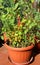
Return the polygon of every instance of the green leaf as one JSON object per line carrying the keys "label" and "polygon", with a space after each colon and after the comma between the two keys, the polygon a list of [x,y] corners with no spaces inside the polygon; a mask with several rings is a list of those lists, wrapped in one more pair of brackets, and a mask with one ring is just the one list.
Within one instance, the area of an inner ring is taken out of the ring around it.
{"label": "green leaf", "polygon": [[23,18],[21,22],[24,23],[27,21],[27,20]]}
{"label": "green leaf", "polygon": [[29,19],[26,24],[27,26],[30,25],[31,21],[30,19]]}
{"label": "green leaf", "polygon": [[24,29],[24,34],[27,34],[28,30],[29,29],[25,30]]}
{"label": "green leaf", "polygon": [[4,40],[3,36],[1,36],[1,39]]}
{"label": "green leaf", "polygon": [[16,5],[15,3],[14,10],[16,10],[19,4],[18,2]]}
{"label": "green leaf", "polygon": [[32,24],[29,25],[29,29],[31,29],[31,28],[36,26],[38,24],[34,22],[36,21],[30,23]]}
{"label": "green leaf", "polygon": [[31,0],[32,4],[35,0]]}
{"label": "green leaf", "polygon": [[19,30],[18,34],[21,35],[22,34]]}
{"label": "green leaf", "polygon": [[4,0],[0,0],[0,3],[4,2],[2,1]]}

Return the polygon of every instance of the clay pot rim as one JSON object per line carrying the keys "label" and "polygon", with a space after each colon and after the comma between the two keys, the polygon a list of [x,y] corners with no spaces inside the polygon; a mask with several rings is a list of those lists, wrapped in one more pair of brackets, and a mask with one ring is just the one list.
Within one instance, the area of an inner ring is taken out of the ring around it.
{"label": "clay pot rim", "polygon": [[4,46],[8,49],[14,50],[17,51],[26,51],[31,50],[34,46],[32,43],[31,46],[26,47],[22,48],[15,48],[8,46],[5,42]]}

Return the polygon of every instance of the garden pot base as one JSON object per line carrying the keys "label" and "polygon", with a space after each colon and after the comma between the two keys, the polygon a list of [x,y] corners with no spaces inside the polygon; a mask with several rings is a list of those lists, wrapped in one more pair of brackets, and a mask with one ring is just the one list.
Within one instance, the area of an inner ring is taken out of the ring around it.
{"label": "garden pot base", "polygon": [[29,61],[25,63],[16,63],[9,57],[8,56],[9,61],[14,65],[28,65],[33,61],[33,57],[31,57],[30,61]]}

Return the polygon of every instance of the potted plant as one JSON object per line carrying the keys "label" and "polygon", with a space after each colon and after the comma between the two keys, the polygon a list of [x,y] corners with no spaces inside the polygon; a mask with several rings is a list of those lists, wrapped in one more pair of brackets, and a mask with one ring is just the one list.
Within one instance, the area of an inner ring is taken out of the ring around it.
{"label": "potted plant", "polygon": [[[4,41],[8,41],[8,43],[4,45],[8,50],[9,54],[9,56],[14,62],[19,63],[23,63],[23,64],[27,63],[30,59],[31,57],[32,50],[34,46],[35,41],[34,43],[35,39],[34,41],[34,35],[31,31],[31,33],[26,33],[30,30],[29,29],[28,27],[27,29],[25,25],[27,24],[23,25],[20,24],[19,26],[19,22],[17,26],[16,24],[14,27],[14,30],[13,31],[9,31],[5,33],[7,34],[6,36],[4,32]],[[23,22],[22,24],[24,24]],[[17,58],[18,58],[18,59],[17,60]],[[24,59],[23,60],[23,58],[24,58]],[[21,61],[20,62],[20,60],[21,60]],[[27,61],[27,62],[26,62],[26,61]]]}
{"label": "potted plant", "polygon": [[[1,19],[3,24],[2,31],[4,39],[5,44],[4,45],[8,50],[9,56],[14,64],[20,64],[24,65],[29,63],[30,61],[31,56],[32,52],[32,50],[35,44],[35,40],[34,39],[35,35],[32,30],[32,28],[34,28],[37,24],[33,18],[33,16],[30,17],[31,12],[32,14],[33,9],[30,2],[24,1],[22,0],[18,1],[17,0],[13,1],[13,4],[10,4],[13,6],[6,6],[6,7],[5,9],[5,5],[1,8],[2,12],[1,13]],[[6,14],[5,12],[6,10]],[[3,5],[3,2],[2,3]]]}

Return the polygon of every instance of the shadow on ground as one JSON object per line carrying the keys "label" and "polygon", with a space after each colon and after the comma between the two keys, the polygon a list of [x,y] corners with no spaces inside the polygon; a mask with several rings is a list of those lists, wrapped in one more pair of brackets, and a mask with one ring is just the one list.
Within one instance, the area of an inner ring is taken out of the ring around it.
{"label": "shadow on ground", "polygon": [[4,42],[0,37],[0,47],[2,47],[4,43]]}
{"label": "shadow on ground", "polygon": [[40,54],[40,50],[37,49],[36,44],[35,46],[32,53],[33,60],[32,61],[30,64],[35,61],[35,59],[36,55]]}

